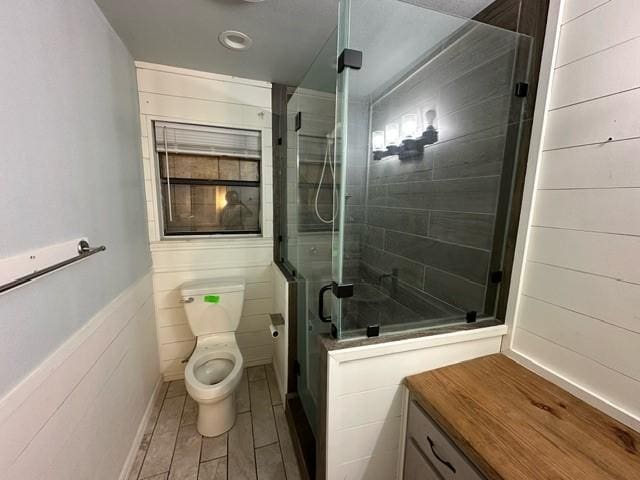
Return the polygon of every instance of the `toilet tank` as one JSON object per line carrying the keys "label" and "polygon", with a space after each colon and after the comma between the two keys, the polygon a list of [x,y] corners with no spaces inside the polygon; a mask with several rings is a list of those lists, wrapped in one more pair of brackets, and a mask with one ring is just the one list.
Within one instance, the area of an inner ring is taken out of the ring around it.
{"label": "toilet tank", "polygon": [[244,298],[245,284],[244,279],[237,278],[204,279],[191,281],[182,284],[180,288],[182,300],[189,325],[193,335],[200,336],[219,333],[233,332],[237,330],[242,312]]}

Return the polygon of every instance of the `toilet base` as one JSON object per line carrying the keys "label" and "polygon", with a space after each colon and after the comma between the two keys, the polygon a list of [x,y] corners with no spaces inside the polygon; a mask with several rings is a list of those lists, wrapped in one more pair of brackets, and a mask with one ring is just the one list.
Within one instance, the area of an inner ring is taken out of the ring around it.
{"label": "toilet base", "polygon": [[236,408],[233,393],[223,399],[214,403],[198,403],[198,408],[197,429],[200,434],[206,437],[213,437],[221,435],[231,429],[235,422],[236,416]]}

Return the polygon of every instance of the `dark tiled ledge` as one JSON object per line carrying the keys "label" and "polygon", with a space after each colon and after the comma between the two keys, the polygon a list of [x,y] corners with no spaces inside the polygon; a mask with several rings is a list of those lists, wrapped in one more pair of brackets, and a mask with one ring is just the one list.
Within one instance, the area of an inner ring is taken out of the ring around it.
{"label": "dark tiled ledge", "polygon": [[323,348],[329,351],[363,346],[380,344],[409,339],[445,334],[460,331],[465,331],[494,326],[503,325],[503,321],[492,319],[487,320],[480,320],[474,323],[462,323],[445,325],[434,327],[426,327],[419,329],[395,333],[384,334],[377,337],[362,337],[350,339],[337,340],[326,334],[317,336]]}

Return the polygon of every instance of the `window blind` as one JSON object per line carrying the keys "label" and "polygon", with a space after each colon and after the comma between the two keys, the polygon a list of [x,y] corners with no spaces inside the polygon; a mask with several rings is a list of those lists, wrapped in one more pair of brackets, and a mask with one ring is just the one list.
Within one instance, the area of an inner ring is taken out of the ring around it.
{"label": "window blind", "polygon": [[155,122],[155,144],[157,152],[165,152],[165,146],[169,153],[176,153],[238,157],[242,158],[261,159],[261,137],[259,131],[247,130],[219,127],[212,127],[163,122]]}

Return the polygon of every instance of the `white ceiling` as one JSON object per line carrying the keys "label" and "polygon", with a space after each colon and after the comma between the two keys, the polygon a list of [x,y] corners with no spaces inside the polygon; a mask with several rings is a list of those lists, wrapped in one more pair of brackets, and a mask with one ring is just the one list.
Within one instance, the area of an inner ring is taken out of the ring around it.
{"label": "white ceiling", "polygon": [[[328,38],[336,28],[337,16],[337,0],[267,0],[257,3],[251,3],[240,0],[95,0],[137,61],[138,60],[293,85],[297,85]],[[492,0],[407,0],[408,2],[470,18],[489,4]],[[239,30],[251,36],[254,42],[250,50],[241,52],[230,51],[219,44],[218,35],[225,30]]]}

